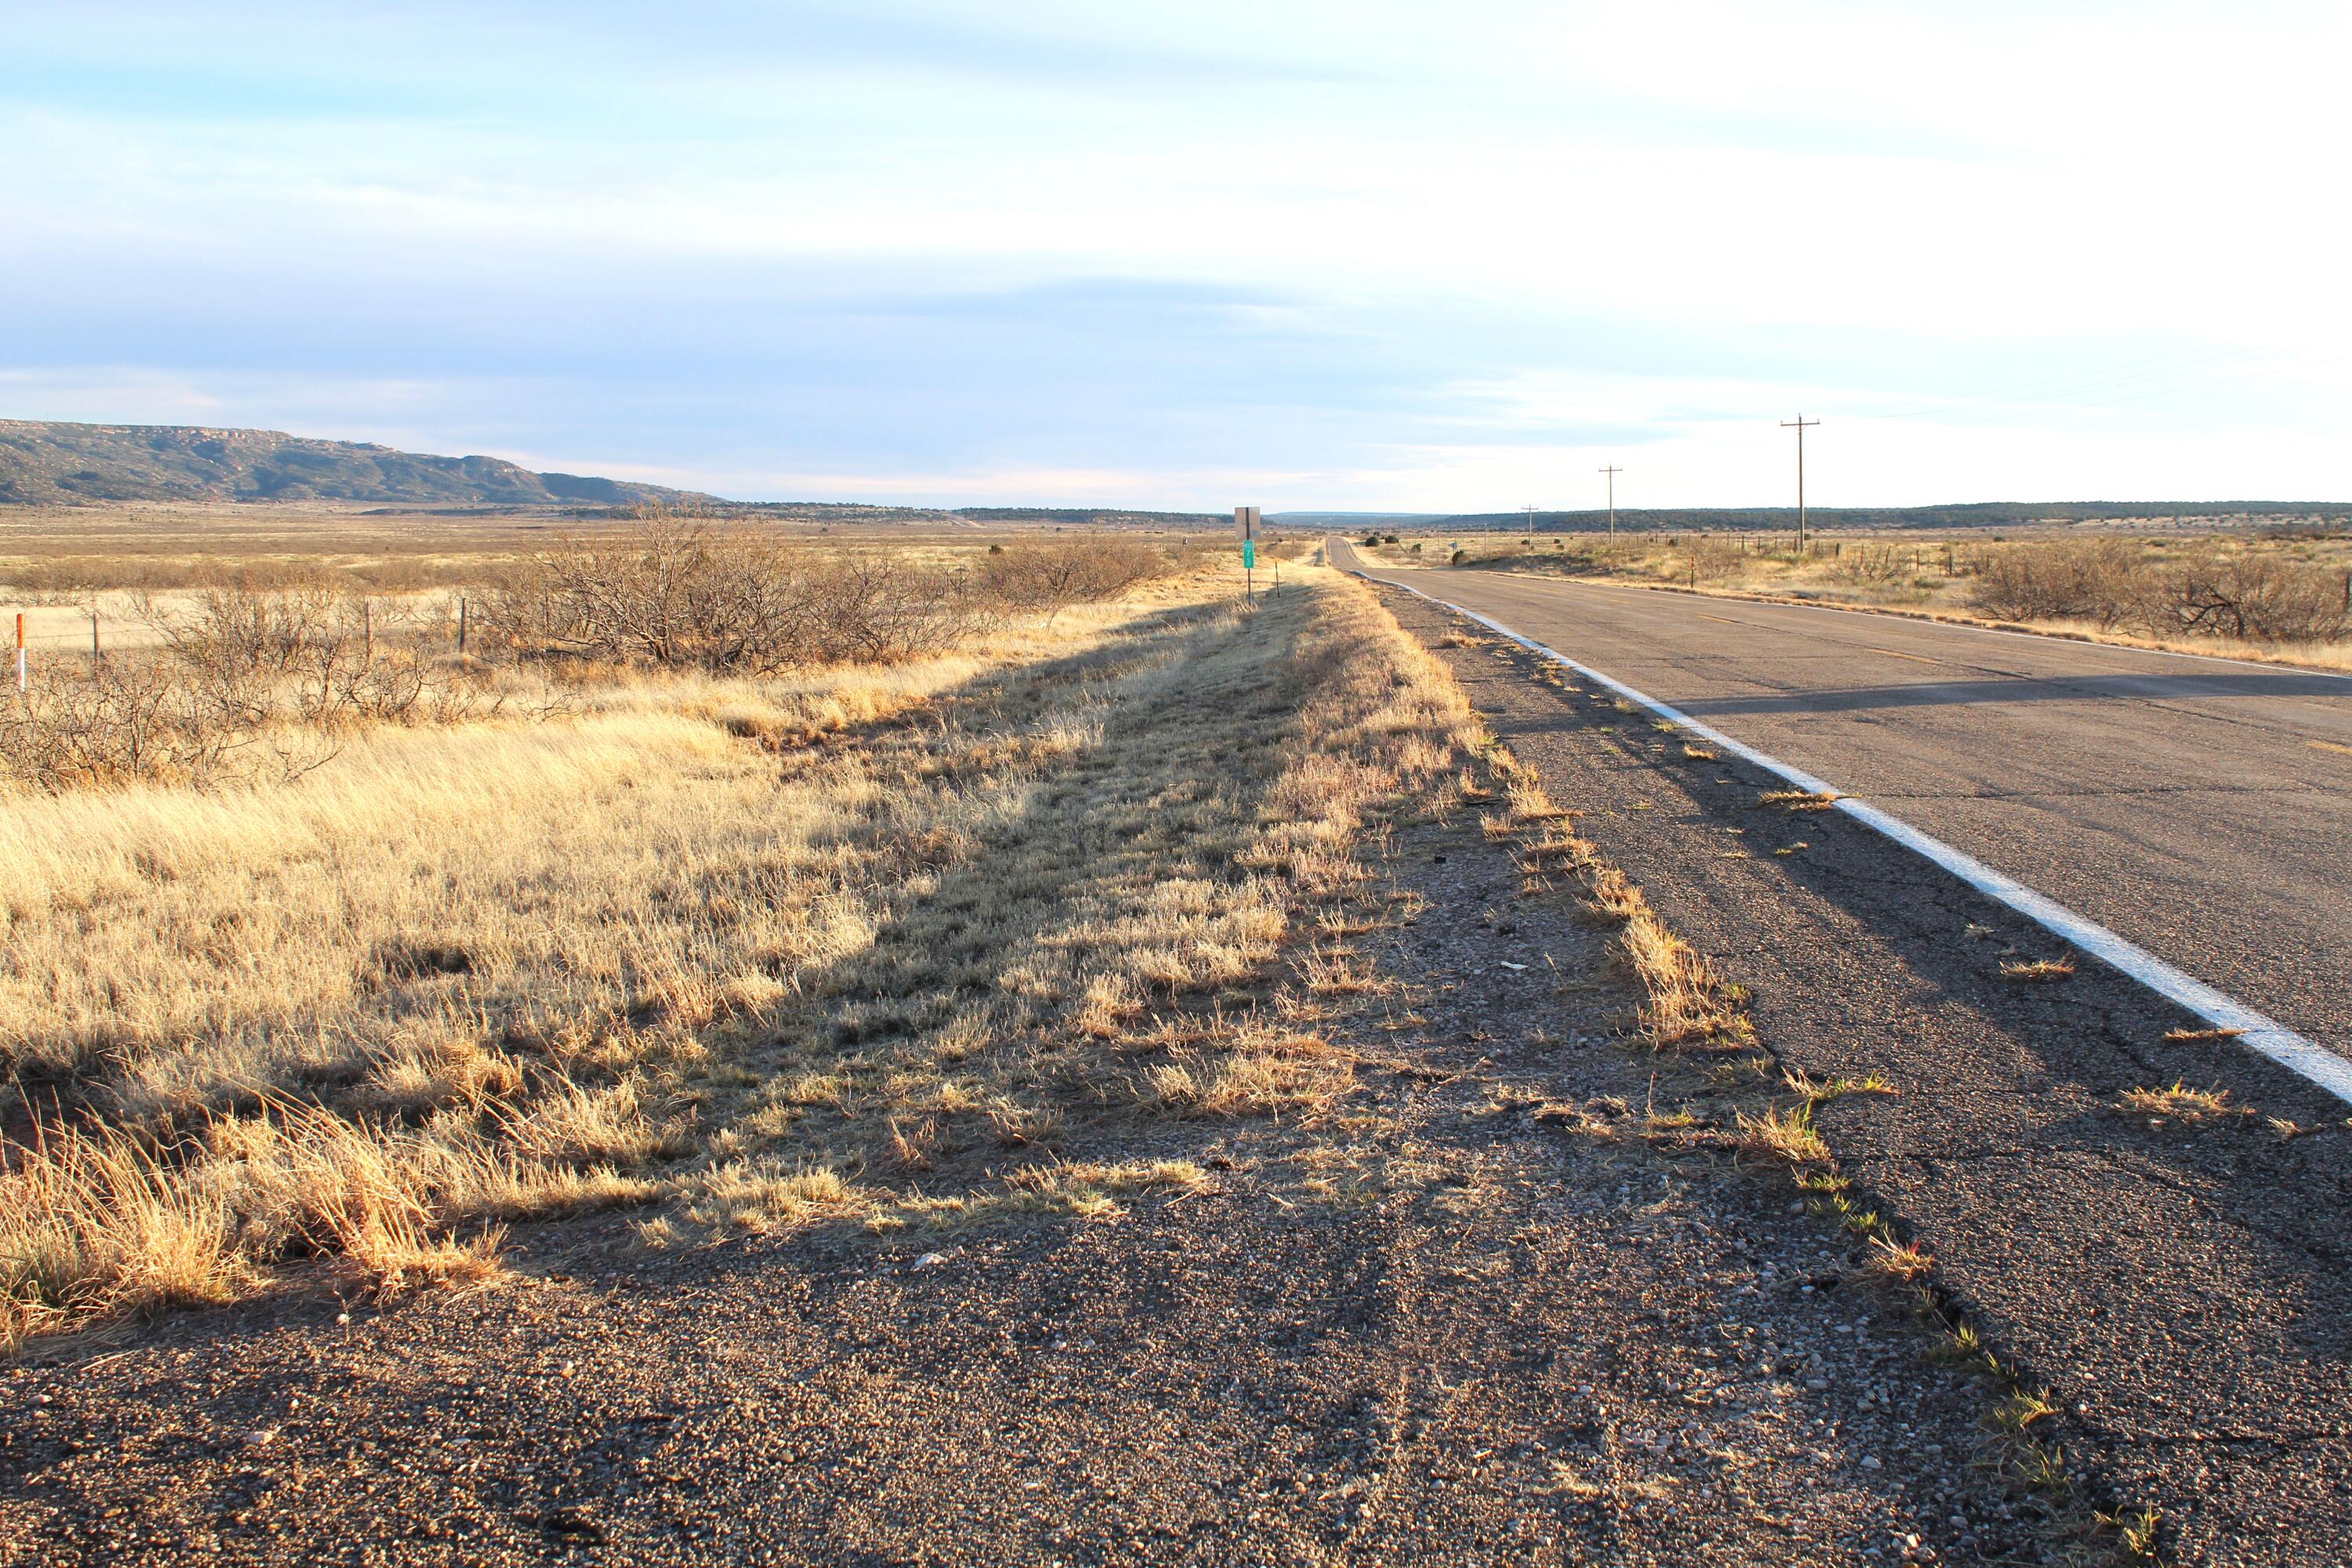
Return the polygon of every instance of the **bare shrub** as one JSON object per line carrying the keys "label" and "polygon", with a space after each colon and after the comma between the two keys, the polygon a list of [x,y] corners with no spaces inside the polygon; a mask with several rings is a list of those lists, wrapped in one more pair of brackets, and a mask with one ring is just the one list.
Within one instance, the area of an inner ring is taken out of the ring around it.
{"label": "bare shrub", "polygon": [[202,782],[227,755],[247,742],[251,736],[208,721],[203,707],[170,668],[150,662],[111,660],[29,687],[21,700],[0,706],[0,774],[49,791],[82,784],[110,784],[144,778]]}
{"label": "bare shrub", "polygon": [[974,618],[962,579],[884,552],[833,556],[748,531],[721,531],[700,522],[657,516],[613,540],[573,540],[525,563],[485,603],[482,621],[491,642],[524,657],[562,657],[755,675],[827,663],[890,661],[947,646],[963,635]]}
{"label": "bare shrub", "polygon": [[1839,544],[1827,574],[1832,579],[1862,585],[1884,585],[1896,583],[1916,570],[1918,552],[1915,547],[1855,542]]}
{"label": "bare shrub", "polygon": [[2168,563],[2153,574],[2145,608],[2152,632],[2215,635],[2255,641],[2305,642],[2334,640],[2352,635],[2352,576],[2275,555],[2217,552]]}
{"label": "bare shrub", "polygon": [[2007,618],[2083,621],[2106,630],[2128,628],[2154,636],[2207,636],[2260,642],[2319,642],[2352,636],[2352,577],[2311,562],[2217,546],[2151,560],[2120,539],[2013,545],[1987,552],[1976,562],[1975,605]]}
{"label": "bare shrub", "polygon": [[2080,619],[2107,629],[2139,619],[2147,586],[2138,558],[2127,544],[2115,539],[2013,546],[1987,552],[1979,562],[1972,595],[1976,606],[2006,619]]}
{"label": "bare shrub", "polygon": [[1688,542],[1685,568],[1694,582],[1719,580],[1734,574],[1745,562],[1736,545],[1721,540],[1703,536]]}
{"label": "bare shrub", "polygon": [[1077,604],[1108,600],[1162,571],[1168,563],[1161,552],[1139,542],[1108,538],[1062,540],[1018,546],[987,557],[979,575],[983,592],[1001,604],[1046,614],[1048,624],[1063,611]]}
{"label": "bare shrub", "polygon": [[165,607],[142,597],[139,611],[159,635],[162,647],[47,665],[18,701],[0,708],[0,776],[43,790],[145,781],[207,783],[233,758],[289,778],[331,755],[334,732],[358,723],[443,721],[477,715],[498,703],[464,668],[430,658],[411,642],[380,641],[365,601],[321,582],[299,581],[279,587],[218,587],[202,591],[188,605]]}

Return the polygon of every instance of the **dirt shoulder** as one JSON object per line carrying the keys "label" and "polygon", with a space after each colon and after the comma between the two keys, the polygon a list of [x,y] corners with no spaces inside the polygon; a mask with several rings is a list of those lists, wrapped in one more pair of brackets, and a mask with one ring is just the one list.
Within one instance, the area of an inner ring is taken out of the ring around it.
{"label": "dirt shoulder", "polygon": [[[1558,682],[1537,658],[1401,593],[1389,600],[1402,622],[1444,650],[1483,714],[1557,797],[1585,808],[1578,828],[1642,888],[1670,925],[1750,994],[1749,1012],[1763,1043],[1817,1080],[1883,1079],[1895,1093],[1850,1095],[1822,1106],[1817,1124],[1854,1184],[1843,1200],[1882,1218],[1936,1260],[1930,1279],[2052,1405],[2032,1421],[2084,1490],[2109,1505],[2155,1508],[2167,1559],[2235,1563],[2326,1563],[2352,1524],[2352,1325],[2339,1219],[2352,1193],[2352,1135],[2339,1104],[2084,957],[2072,973],[2004,971],[2063,953],[2054,940],[1845,818],[1764,801],[1780,782],[1691,747],[1607,694]],[[2162,1093],[2176,1085],[2221,1091],[2218,1102]]]}
{"label": "dirt shoulder", "polygon": [[845,1217],[656,1247],[624,1215],[518,1227],[508,1279],[381,1300],[289,1287],[249,1305],[46,1342],[0,1374],[0,1561],[30,1562],[1337,1562],[1733,1563],[2054,1561],[2086,1543],[2058,1539],[2045,1502],[1996,1473],[1983,1377],[1931,1352],[1900,1293],[1862,1285],[1857,1238],[1799,1213],[1785,1171],[1739,1151],[1730,1131],[1769,1069],[1749,1052],[1656,1053],[1634,1037],[1642,994],[1613,962],[1614,931],[1576,890],[1532,886],[1475,805],[1367,836],[1370,919],[1333,921],[1293,945],[1269,984],[1319,1002],[1322,1046],[1354,1064],[1349,1091],[1298,1111],[1131,1123],[1136,1147],[1007,1152],[1006,1166],[1120,1158],[1192,1163],[1200,1178],[1033,1213],[1003,1205],[880,1232]]}

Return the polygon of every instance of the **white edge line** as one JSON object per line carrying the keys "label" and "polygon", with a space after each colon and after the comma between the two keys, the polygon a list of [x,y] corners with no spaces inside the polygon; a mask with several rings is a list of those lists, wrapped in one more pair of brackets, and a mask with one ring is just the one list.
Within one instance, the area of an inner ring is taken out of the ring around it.
{"label": "white edge line", "polygon": [[[2352,1063],[2167,963],[2121,936],[1877,807],[1840,794],[1832,807],[1928,859],[1973,887],[2215,1026],[2237,1031],[2237,1040],[2345,1101],[2352,1104]],[[1653,711],[1667,721],[1811,793],[1836,793],[1832,785],[1702,723],[1597,669],[1591,668],[1483,615],[1402,583],[1377,579],[1457,613]]]}

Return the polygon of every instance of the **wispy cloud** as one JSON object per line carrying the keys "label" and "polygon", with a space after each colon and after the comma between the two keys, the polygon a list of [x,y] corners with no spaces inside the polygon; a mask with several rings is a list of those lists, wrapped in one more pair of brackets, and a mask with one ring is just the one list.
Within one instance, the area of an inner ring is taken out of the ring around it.
{"label": "wispy cloud", "polygon": [[1784,482],[1776,419],[1801,407],[1832,418],[1814,489],[1824,500],[2352,490],[2352,299],[2341,287],[2332,74],[2352,31],[2340,7],[1797,4],[1499,5],[1451,12],[1391,0],[1116,8],[1068,0],[527,5],[0,4],[0,290],[13,306],[0,348],[5,413],[266,424],[634,472],[743,492],[1225,505],[1248,488],[1272,504],[1442,508],[1577,502],[1601,460],[1637,450],[1653,501],[1771,500]]}

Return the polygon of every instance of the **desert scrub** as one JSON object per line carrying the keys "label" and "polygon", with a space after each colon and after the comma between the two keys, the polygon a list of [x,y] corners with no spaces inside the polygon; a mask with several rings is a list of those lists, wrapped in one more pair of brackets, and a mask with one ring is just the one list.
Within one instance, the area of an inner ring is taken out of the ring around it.
{"label": "desert scrub", "polygon": [[2352,665],[2352,552],[2343,533],[2221,530],[2177,535],[2120,530],[2088,537],[2041,532],[2021,539],[1971,529],[1943,536],[1831,531],[1795,552],[1790,534],[1754,530],[1717,535],[1641,533],[1481,541],[1466,548],[1456,564],[1889,609],[1948,619],[2010,624],[2125,645],[2198,651],[2340,668]]}
{"label": "desert scrub", "polygon": [[1367,824],[1444,785],[1473,739],[1467,709],[1360,585],[1305,569],[1280,598],[1247,615],[1211,581],[1151,579],[1116,602],[1026,614],[946,655],[762,679],[615,669],[567,715],[367,731],[304,777],[232,792],[153,784],[18,798],[0,826],[7,947],[0,964],[0,1053],[38,1117],[6,1123],[0,1174],[0,1307],[16,1336],[121,1310],[226,1299],[257,1287],[281,1258],[329,1254],[378,1279],[479,1268],[485,1226],[550,1211],[675,1197],[667,1213],[687,1227],[917,1215],[961,1189],[978,1196],[1068,1149],[1169,1133],[1201,1117],[1314,1114],[1348,1089],[1353,1062],[1297,1025],[1256,1014],[1280,989],[1301,917],[1363,896]]}

